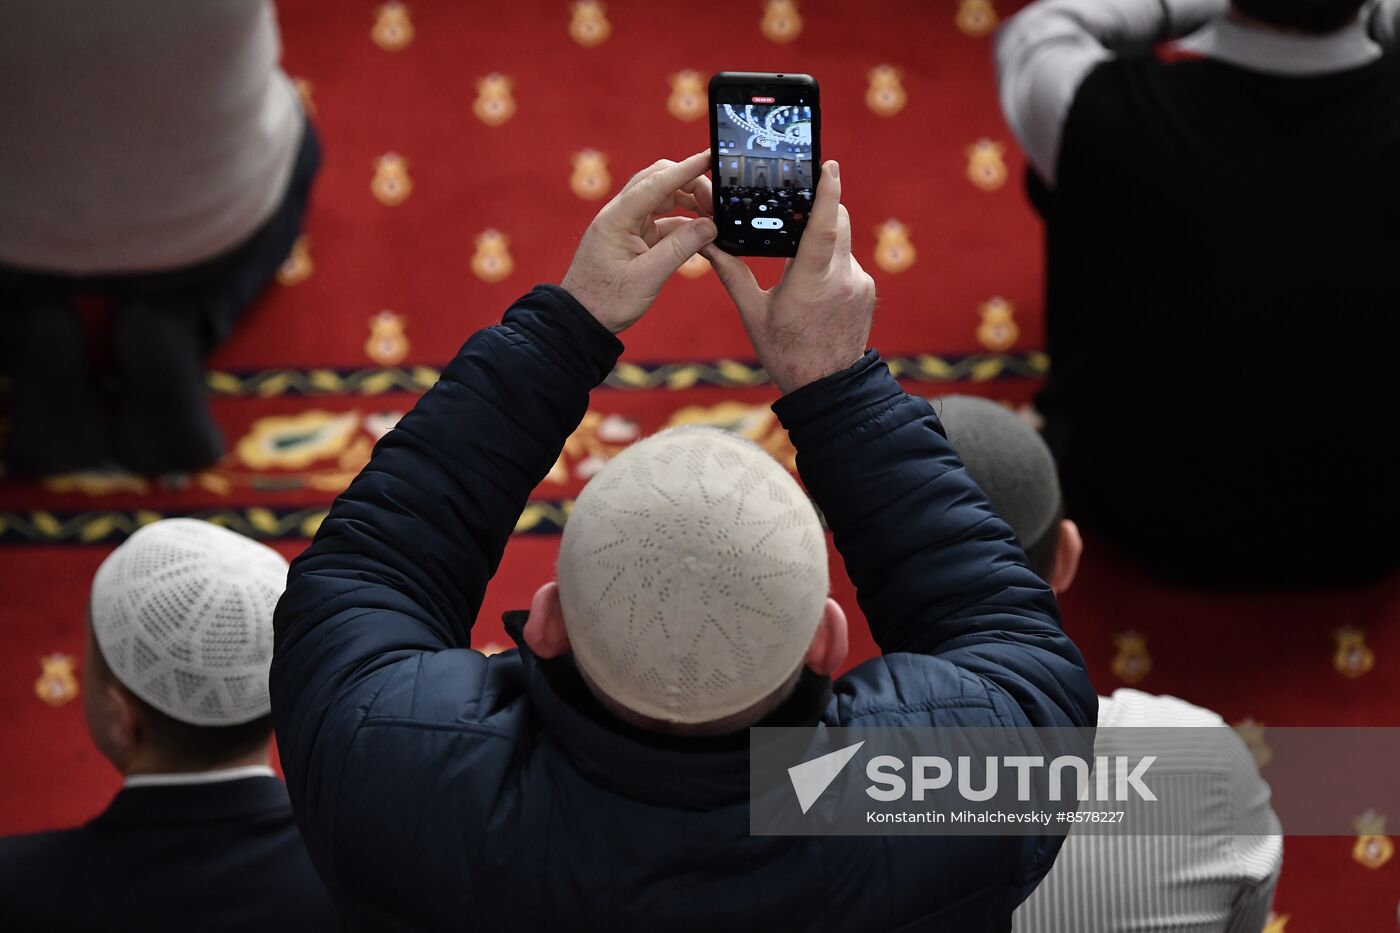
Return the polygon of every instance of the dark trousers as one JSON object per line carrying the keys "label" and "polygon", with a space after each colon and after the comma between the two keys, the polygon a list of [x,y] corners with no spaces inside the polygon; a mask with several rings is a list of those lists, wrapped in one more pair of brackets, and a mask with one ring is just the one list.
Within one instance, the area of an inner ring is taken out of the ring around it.
{"label": "dark trousers", "polygon": [[[201,469],[216,460],[223,450],[222,439],[209,414],[204,391],[203,358],[228,337],[238,319],[276,274],[301,230],[321,152],[315,130],[307,120],[287,191],[276,212],[244,242],[223,254],[183,269],[140,274],[68,276],[0,266],[0,366],[9,374],[11,429],[5,458],[12,471],[45,474],[97,467],[112,460],[137,473],[157,474]],[[104,380],[91,364],[84,322],[74,300],[90,295],[111,304],[111,359],[113,380]],[[110,381],[116,397],[105,397],[102,390]]]}

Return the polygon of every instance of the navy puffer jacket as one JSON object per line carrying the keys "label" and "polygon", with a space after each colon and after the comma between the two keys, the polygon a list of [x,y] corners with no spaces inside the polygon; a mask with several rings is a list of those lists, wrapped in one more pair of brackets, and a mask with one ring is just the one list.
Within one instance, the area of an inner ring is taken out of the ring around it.
{"label": "navy puffer jacket", "polygon": [[[768,837],[749,833],[747,738],[679,739],[638,732],[613,719],[591,698],[568,657],[543,662],[522,648],[487,657],[468,647],[473,621],[527,497],[548,471],[623,347],[562,289],[544,285],[518,301],[499,324],[474,334],[437,384],[378,446],[372,460],[331,509],[311,547],[294,564],[277,614],[272,689],[279,748],[301,831],[315,863],[353,925],[443,930],[574,931],[1005,930],[1013,909],[1049,869],[1061,840],[1045,837]],[[873,350],[853,367],[790,394],[774,406],[797,449],[800,475],[826,517],[882,654],[833,682],[809,674],[768,722],[838,725],[1092,726],[1097,704],[1079,653],[1060,628],[1056,601],[957,459],[928,403],[904,393]]]}

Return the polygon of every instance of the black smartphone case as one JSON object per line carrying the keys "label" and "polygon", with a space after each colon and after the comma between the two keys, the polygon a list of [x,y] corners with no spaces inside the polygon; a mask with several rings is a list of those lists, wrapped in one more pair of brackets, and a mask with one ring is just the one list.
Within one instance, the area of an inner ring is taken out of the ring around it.
{"label": "black smartphone case", "polygon": [[814,194],[820,178],[821,154],[820,148],[821,124],[820,92],[817,81],[809,75],[803,74],[732,72],[719,72],[709,81],[709,114],[712,186],[714,195],[714,217],[718,232],[716,243],[723,250],[734,255],[789,257],[795,256],[800,242],[800,233],[765,243],[762,234],[745,227],[744,243],[739,243],[734,228],[735,224],[720,196],[722,174],[718,114],[719,94],[720,89],[743,91],[743,97],[789,95],[795,90],[801,91],[812,108],[812,190]]}

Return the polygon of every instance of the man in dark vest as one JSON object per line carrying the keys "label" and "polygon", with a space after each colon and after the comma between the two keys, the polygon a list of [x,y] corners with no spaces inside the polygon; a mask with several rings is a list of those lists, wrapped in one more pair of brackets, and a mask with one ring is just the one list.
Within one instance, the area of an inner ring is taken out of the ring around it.
{"label": "man in dark vest", "polygon": [[96,747],[124,775],[124,786],[104,812],[78,828],[0,839],[0,929],[10,931],[69,930],[145,931],[320,931],[338,928],[335,910],[298,837],[285,786],[269,766],[271,731],[268,671],[272,653],[272,612],[285,584],[287,563],[276,551],[224,528],[194,519],[166,519],[141,528],[102,563],[92,586],[82,687],[87,724]]}
{"label": "man in dark vest", "polygon": [[1168,575],[1206,584],[1263,585],[1343,582],[1382,575],[1398,563],[1393,529],[1400,516],[1400,488],[1376,428],[1397,400],[1393,363],[1400,339],[1399,227],[1392,221],[1400,202],[1400,59],[1391,56],[1400,4],[1390,0],[1362,9],[1360,0],[1125,0],[1041,0],[1008,21],[997,41],[1002,106],[1032,165],[1028,183],[1047,233],[1046,316],[1051,375],[1038,401],[1073,516]]}

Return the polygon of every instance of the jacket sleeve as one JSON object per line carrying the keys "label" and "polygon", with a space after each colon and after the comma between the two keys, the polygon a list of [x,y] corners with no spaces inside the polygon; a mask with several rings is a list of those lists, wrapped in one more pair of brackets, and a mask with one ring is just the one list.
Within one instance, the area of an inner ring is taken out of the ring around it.
{"label": "jacket sleeve", "polygon": [[1057,602],[1048,585],[1030,570],[1013,535],[959,461],[929,403],[904,392],[873,350],[853,367],[790,394],[774,406],[796,446],[798,470],[830,528],[876,642],[884,653],[932,655],[980,678],[1011,701],[1012,726],[1095,726],[1097,701],[1078,650],[1061,629]]}
{"label": "jacket sleeve", "polygon": [[[415,776],[406,761],[381,761],[356,744],[367,716],[420,729],[438,722],[457,728],[485,715],[494,702],[483,696],[488,659],[466,650],[476,613],[528,496],[546,474],[587,408],[589,391],[607,375],[622,345],[565,291],[544,285],[518,301],[499,324],[474,334],[443,373],[440,380],[378,445],[369,464],[334,504],[310,547],[291,566],[287,590],[277,606],[271,688],[279,751],[303,836],[318,868],[331,885],[347,852],[362,848],[360,841],[338,837],[337,813],[356,787],[379,786],[384,775],[346,774],[348,767],[399,773],[396,779],[406,792]],[[423,685],[429,680],[450,682],[452,696],[466,698],[466,710]],[[420,750],[432,744],[418,732]]]}
{"label": "jacket sleeve", "polygon": [[1227,0],[1037,0],[1007,21],[996,38],[995,52],[1000,98],[1005,119],[1040,176],[1053,186],[1061,135],[1074,98],[1082,81],[1097,65],[1125,49],[1184,36],[1227,10]]}
{"label": "jacket sleeve", "polygon": [[[929,403],[905,393],[873,350],[854,366],[784,397],[774,407],[796,446],[798,470],[827,521],[883,658],[857,667],[837,684],[839,724],[956,727],[1013,727],[1008,737],[1022,753],[1035,754],[1041,739],[1022,727],[1076,727],[1078,754],[1089,755],[1098,705],[1080,653],[1060,628],[1057,602],[1048,585],[1030,570],[1013,535],[959,461]],[[1006,886],[1009,909],[1024,900],[1054,864],[1063,836],[1005,836],[984,855],[984,876]],[[901,862],[891,865],[893,887],[908,888],[925,883],[926,866]]]}

